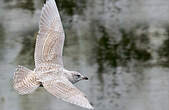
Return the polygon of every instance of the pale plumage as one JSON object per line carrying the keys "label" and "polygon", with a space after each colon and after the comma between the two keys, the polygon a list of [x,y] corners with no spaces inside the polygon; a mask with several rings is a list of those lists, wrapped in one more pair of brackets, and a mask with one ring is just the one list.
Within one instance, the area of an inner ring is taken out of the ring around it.
{"label": "pale plumage", "polygon": [[45,89],[50,93],[58,98],[67,102],[81,106],[89,109],[93,109],[86,97],[80,90],[75,87],[72,83],[75,83],[81,80],[87,80],[88,78],[75,71],[70,71],[66,70],[63,66],[62,56],[64,41],[65,37],[63,28],[58,10],[54,0],[48,0],[47,2],[42,9],[42,11],[39,24],[39,30],[36,41],[35,52],[34,56],[35,62],[35,67],[34,71],[33,71],[21,66],[17,67],[17,69],[14,76],[14,87],[16,91],[20,94],[27,94],[31,93],[42,84]]}
{"label": "pale plumage", "polygon": [[60,99],[73,104],[79,105],[79,106],[91,109],[93,109],[93,107],[89,104],[88,100],[87,100],[85,95],[73,85],[72,84],[70,81],[67,81],[69,80],[63,77],[59,78],[58,80],[56,79],[52,79],[54,80],[47,81],[43,83],[44,88],[50,93],[55,96],[59,99]]}
{"label": "pale plumage", "polygon": [[35,55],[35,67],[39,67],[43,64],[45,63],[52,64],[56,64],[63,65],[62,56],[62,54],[64,42],[65,37],[62,24],[61,21],[60,16],[58,11],[54,0],[48,0],[47,2],[42,9],[41,18],[40,16],[39,30],[38,35],[36,40]]}
{"label": "pale plumage", "polygon": [[14,78],[14,87],[18,92],[20,94],[28,94],[32,92],[38,88],[40,84],[37,80],[36,77],[35,73],[31,70],[29,70],[29,69],[22,66],[18,66],[15,73]]}

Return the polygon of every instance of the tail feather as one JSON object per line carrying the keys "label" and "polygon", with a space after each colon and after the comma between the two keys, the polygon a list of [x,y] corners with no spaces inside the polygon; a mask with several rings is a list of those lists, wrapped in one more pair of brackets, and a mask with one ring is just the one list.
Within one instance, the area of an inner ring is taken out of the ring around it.
{"label": "tail feather", "polygon": [[31,93],[35,90],[40,86],[40,82],[38,82],[35,74],[33,71],[27,68],[22,66],[18,66],[14,75],[14,88],[18,93],[24,95],[22,94],[27,94]]}

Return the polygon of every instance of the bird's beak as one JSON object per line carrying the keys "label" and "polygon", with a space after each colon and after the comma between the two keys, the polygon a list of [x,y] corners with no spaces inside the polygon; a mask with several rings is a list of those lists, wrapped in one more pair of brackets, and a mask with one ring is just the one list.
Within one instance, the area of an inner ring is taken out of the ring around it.
{"label": "bird's beak", "polygon": [[88,77],[84,77],[81,79],[85,80],[88,80]]}

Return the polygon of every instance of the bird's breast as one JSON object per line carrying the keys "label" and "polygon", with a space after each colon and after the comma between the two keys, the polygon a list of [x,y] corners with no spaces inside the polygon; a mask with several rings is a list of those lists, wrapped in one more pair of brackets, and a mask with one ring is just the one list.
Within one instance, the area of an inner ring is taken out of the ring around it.
{"label": "bird's breast", "polygon": [[40,82],[43,82],[51,80],[56,80],[60,78],[61,76],[61,71],[48,71],[38,74],[38,78]]}

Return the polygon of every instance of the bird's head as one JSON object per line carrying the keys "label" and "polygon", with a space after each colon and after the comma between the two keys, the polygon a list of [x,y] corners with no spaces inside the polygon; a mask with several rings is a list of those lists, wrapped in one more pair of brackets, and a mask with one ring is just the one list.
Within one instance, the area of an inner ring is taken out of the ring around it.
{"label": "bird's head", "polygon": [[78,81],[81,80],[88,80],[88,77],[84,76],[78,72],[74,71],[71,72],[73,73],[71,73],[74,79]]}
{"label": "bird's head", "polygon": [[88,80],[88,78],[87,77],[82,75],[81,73],[74,71],[70,71],[66,73],[69,73],[67,74],[67,78],[68,78],[70,82],[75,83],[81,80]]}

